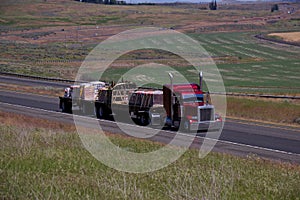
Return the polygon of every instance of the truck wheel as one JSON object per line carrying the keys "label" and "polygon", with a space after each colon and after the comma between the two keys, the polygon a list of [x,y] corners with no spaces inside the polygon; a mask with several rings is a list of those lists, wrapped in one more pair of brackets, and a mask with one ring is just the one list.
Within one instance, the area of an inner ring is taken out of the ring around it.
{"label": "truck wheel", "polygon": [[63,113],[71,113],[71,108],[69,108],[66,102],[62,102],[61,105],[61,109]]}
{"label": "truck wheel", "polygon": [[162,127],[164,127],[170,130],[172,126],[172,123],[170,119],[169,121],[167,117],[163,117],[161,123]]}
{"label": "truck wheel", "polygon": [[148,116],[144,114],[140,116],[140,123],[142,126],[146,126],[150,124],[150,120]]}
{"label": "truck wheel", "polygon": [[64,112],[66,112],[65,102],[61,102],[61,108],[62,112],[66,113]]}
{"label": "truck wheel", "polygon": [[97,109],[96,114],[97,118],[102,119],[104,118],[104,110],[102,106],[99,106]]}

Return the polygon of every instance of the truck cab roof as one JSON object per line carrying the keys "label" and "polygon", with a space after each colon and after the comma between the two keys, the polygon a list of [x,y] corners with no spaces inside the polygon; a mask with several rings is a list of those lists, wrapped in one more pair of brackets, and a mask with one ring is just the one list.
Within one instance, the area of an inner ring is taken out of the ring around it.
{"label": "truck cab roof", "polygon": [[[187,83],[185,84],[173,84],[173,91],[176,93],[184,93],[182,92],[191,93],[202,93],[201,89],[200,91],[200,86],[198,84],[194,83]],[[170,89],[171,89],[171,84],[167,84],[163,86],[166,87]]]}

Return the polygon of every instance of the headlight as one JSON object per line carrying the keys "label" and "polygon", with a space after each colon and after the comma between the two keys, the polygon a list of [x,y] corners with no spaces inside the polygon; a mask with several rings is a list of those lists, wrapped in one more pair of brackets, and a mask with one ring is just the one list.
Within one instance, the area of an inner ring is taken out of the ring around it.
{"label": "headlight", "polygon": [[218,114],[215,114],[215,120],[218,121],[222,121],[222,117]]}

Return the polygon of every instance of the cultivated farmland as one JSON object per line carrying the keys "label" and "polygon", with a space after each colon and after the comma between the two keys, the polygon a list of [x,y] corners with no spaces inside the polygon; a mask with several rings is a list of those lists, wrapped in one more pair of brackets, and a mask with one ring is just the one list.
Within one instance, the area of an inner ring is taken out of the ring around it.
{"label": "cultivated farmland", "polygon": [[[0,70],[4,72],[10,72],[35,75],[41,75],[47,77],[57,77],[73,79],[82,62],[88,54],[98,43],[111,36],[125,30],[143,26],[155,26],[174,29],[187,34],[198,41],[215,61],[223,77],[227,91],[232,92],[291,94],[299,94],[300,84],[299,79],[300,47],[271,42],[258,39],[253,36],[261,33],[276,32],[282,30],[295,32],[300,25],[297,19],[298,10],[291,15],[285,14],[290,7],[299,8],[298,4],[280,5],[282,11],[270,14],[269,9],[270,4],[246,5],[221,5],[217,12],[202,9],[204,5],[198,5],[191,7],[187,5],[169,6],[110,6],[86,4],[70,1],[60,0],[55,2],[39,1],[33,3],[20,1],[15,3],[9,1],[2,5],[0,44]],[[129,68],[148,62],[149,58],[154,62],[166,64],[189,76],[193,75],[189,66],[179,61],[172,55],[161,55],[161,52],[145,52],[125,55],[116,62],[108,73],[107,79],[118,78],[118,74]],[[23,6],[27,8],[19,10]],[[76,11],[80,9],[80,14]]]}

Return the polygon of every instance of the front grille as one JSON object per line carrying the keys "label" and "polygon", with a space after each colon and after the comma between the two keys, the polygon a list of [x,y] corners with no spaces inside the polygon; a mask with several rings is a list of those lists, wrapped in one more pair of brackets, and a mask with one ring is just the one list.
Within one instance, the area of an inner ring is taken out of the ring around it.
{"label": "front grille", "polygon": [[161,123],[161,118],[159,114],[152,114],[151,119],[151,124],[154,125],[160,125]]}
{"label": "front grille", "polygon": [[213,121],[213,112],[214,114],[213,108],[199,108],[200,114],[200,121]]}

